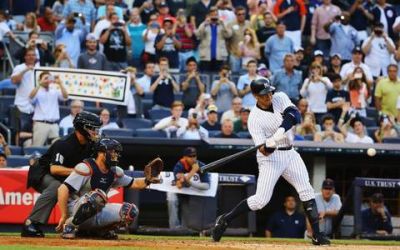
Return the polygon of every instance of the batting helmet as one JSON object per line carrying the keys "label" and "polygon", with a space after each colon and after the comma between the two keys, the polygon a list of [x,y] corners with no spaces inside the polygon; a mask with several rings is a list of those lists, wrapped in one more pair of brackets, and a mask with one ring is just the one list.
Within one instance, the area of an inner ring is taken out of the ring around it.
{"label": "batting helmet", "polygon": [[267,78],[259,78],[257,79],[252,81],[250,85],[252,93],[254,94],[261,95],[265,95],[269,93],[274,93],[275,89],[276,88],[272,86],[269,79]]}
{"label": "batting helmet", "polygon": [[[73,121],[74,129],[80,132],[88,141],[92,142],[96,142],[98,139],[98,130],[101,126],[102,124],[100,120],[99,116],[93,113],[85,111],[82,111],[76,115]],[[96,131],[96,134],[90,133],[89,130],[94,131]]]}
{"label": "batting helmet", "polygon": [[120,155],[123,149],[122,150],[122,145],[117,140],[108,138],[102,138],[98,143],[96,148],[96,152],[105,152],[106,154],[106,163],[107,167],[117,166],[118,164]]}

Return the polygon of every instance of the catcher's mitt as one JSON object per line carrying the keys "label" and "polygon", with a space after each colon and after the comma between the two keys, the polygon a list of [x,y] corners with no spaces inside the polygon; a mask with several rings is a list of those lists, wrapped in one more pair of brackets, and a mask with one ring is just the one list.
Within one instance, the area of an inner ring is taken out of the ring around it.
{"label": "catcher's mitt", "polygon": [[156,183],[160,183],[159,173],[163,170],[163,162],[161,158],[157,157],[146,165],[144,168],[144,172],[145,180],[146,184]]}

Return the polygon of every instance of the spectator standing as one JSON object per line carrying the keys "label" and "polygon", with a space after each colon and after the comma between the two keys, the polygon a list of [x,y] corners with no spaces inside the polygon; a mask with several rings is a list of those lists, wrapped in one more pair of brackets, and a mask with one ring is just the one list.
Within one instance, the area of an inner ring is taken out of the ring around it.
{"label": "spectator standing", "polygon": [[218,12],[217,8],[213,7],[212,6],[206,19],[198,28],[195,33],[197,38],[200,40],[199,49],[200,63],[200,67],[202,71],[215,71],[215,69],[219,69],[227,58],[228,57],[228,53],[226,45],[225,40],[232,36],[232,30],[228,29],[226,24],[219,19]]}
{"label": "spectator standing", "polygon": [[0,44],[0,48],[3,48],[3,44],[2,42],[4,38],[4,36],[8,35],[9,36],[12,38],[15,38],[15,36],[8,25],[7,26],[7,21],[5,12],[2,10],[0,10]]}
{"label": "spectator standing", "polygon": [[248,8],[251,4],[255,5],[256,12],[249,11],[251,27],[254,31],[257,31],[265,25],[264,21],[265,17],[264,14],[268,13],[273,16],[273,21],[274,23],[277,19],[273,14],[273,5],[274,5],[271,0],[263,1],[260,2],[252,0],[247,1]]}
{"label": "spectator standing", "polygon": [[256,33],[258,41],[260,45],[260,53],[262,57],[262,61],[266,61],[266,59],[264,55],[265,44],[268,39],[269,38],[273,35],[276,34],[276,27],[274,19],[272,13],[268,12],[264,12],[266,13],[263,13],[263,26],[257,29],[256,28]]}
{"label": "spectator standing", "polygon": [[70,104],[70,114],[65,117],[60,121],[59,126],[61,130],[62,128],[62,135],[65,136],[68,134],[68,130],[73,128],[73,121],[75,117],[78,113],[82,112],[84,107],[84,102],[79,100],[72,100]]}
{"label": "spectator standing", "polygon": [[397,117],[398,111],[396,108],[399,99],[400,93],[400,79],[398,76],[398,70],[399,70],[397,65],[392,64],[388,66],[388,77],[380,80],[377,84],[375,91],[375,105],[378,111],[380,111],[383,113]]}
{"label": "spectator standing", "polygon": [[335,129],[335,122],[334,117],[330,114],[329,113],[322,117],[321,125],[322,123],[322,131],[320,131],[314,134],[314,139],[312,139],[316,142],[328,142],[343,143],[344,141],[344,137],[340,132],[336,132]]}
{"label": "spectator standing", "polygon": [[199,97],[201,94],[205,92],[205,85],[202,80],[197,68],[197,62],[195,58],[191,57],[187,59],[186,64],[187,73],[184,77],[184,79],[181,84],[181,89],[183,93],[182,101],[185,106],[186,109],[194,108],[196,105],[196,101]]}
{"label": "spectator standing", "polygon": [[114,12],[119,16],[117,17],[121,20],[123,20],[123,8],[120,7],[115,4],[115,0],[105,0],[104,2],[105,4],[103,5],[98,7],[97,11],[97,15],[96,20],[100,20],[104,18],[106,15],[107,10],[107,6],[113,6]]}
{"label": "spectator standing", "polygon": [[184,9],[179,9],[177,16],[177,20],[174,25],[174,32],[177,36],[181,42],[181,46],[178,53],[179,55],[179,66],[180,72],[184,72],[185,68],[185,64],[187,67],[187,60],[195,55],[196,44],[195,41],[196,39],[194,33],[196,28],[192,24],[187,22],[187,20]]}
{"label": "spectator standing", "polygon": [[92,33],[91,33],[86,36],[86,51],[80,54],[78,61],[77,68],[81,69],[98,70],[105,71],[107,68],[107,60],[104,54],[98,51],[97,50],[97,41],[96,36]]}
{"label": "spectator standing", "polygon": [[[370,143],[370,144],[374,143],[373,139],[367,135],[365,133],[365,127],[363,122],[361,118],[357,116],[356,117],[356,113],[351,114],[350,119],[345,123],[344,121],[345,115],[349,109],[349,108],[345,106],[342,113],[338,126],[341,132],[345,137],[345,142],[348,143]],[[348,131],[348,126],[349,126],[353,129],[353,133]]]}
{"label": "spectator standing", "polygon": [[238,94],[235,84],[229,79],[230,71],[230,70],[229,66],[225,65],[221,67],[219,74],[220,79],[216,80],[212,83],[211,90],[211,94],[215,100],[216,105],[220,111],[225,111],[229,109],[233,97],[237,96]]}
{"label": "spectator standing", "polygon": [[166,132],[168,137],[172,138],[177,136],[177,130],[182,127],[187,127],[188,125],[188,119],[182,117],[181,118],[184,107],[183,103],[179,101],[174,101],[171,106],[171,116],[161,119],[153,128],[153,130],[162,130]]}
{"label": "spectator standing", "polygon": [[221,20],[222,21],[226,23],[230,23],[234,21],[235,19],[235,15],[232,4],[231,0],[219,0],[218,2],[217,0],[216,6],[218,9],[218,13]]}
{"label": "spectator standing", "polygon": [[190,23],[196,27],[197,29],[200,25],[200,24],[204,22],[206,18],[209,13],[211,7],[214,6],[215,6],[216,2],[215,0],[200,0],[192,6],[191,12],[189,16],[190,16]]}
{"label": "spectator standing", "polygon": [[37,20],[37,24],[39,25],[41,31],[44,32],[54,32],[56,29],[56,18],[53,13],[52,9],[49,7],[45,7],[43,16],[38,18]]}
{"label": "spectator standing", "polygon": [[368,85],[369,86],[373,85],[372,84],[373,80],[372,74],[370,69],[367,65],[362,62],[363,60],[363,53],[361,47],[357,46],[353,49],[352,54],[352,60],[349,62],[343,65],[340,72],[341,77],[344,82],[348,81],[351,77],[356,67],[361,67],[365,73]]}
{"label": "spectator standing", "polygon": [[151,93],[150,88],[152,81],[152,79],[155,74],[155,64],[152,62],[147,62],[145,65],[144,69],[144,73],[142,77],[138,79],[137,78],[137,83],[141,86],[145,94],[146,93]]}
{"label": "spectator standing", "polygon": [[215,135],[214,134],[214,138],[239,138],[239,136],[235,133],[234,132],[233,121],[229,119],[226,119],[222,121],[221,128],[221,132]]}
{"label": "spectator standing", "polygon": [[166,19],[171,20],[172,24],[176,22],[175,16],[174,18],[170,13],[169,7],[167,3],[164,1],[162,1],[158,7],[158,12],[159,12],[157,20],[160,25],[163,26],[165,18]]}
{"label": "spectator standing", "polygon": [[325,24],[324,27],[325,31],[329,33],[331,38],[331,45],[330,54],[332,55],[338,53],[342,56],[343,61],[351,61],[351,53],[355,46],[357,46],[359,42],[358,39],[357,32],[350,24],[350,16],[348,12],[343,12],[340,16],[336,16],[333,20]]}
{"label": "spectator standing", "polygon": [[171,68],[175,69],[179,69],[179,58],[178,51],[182,45],[178,37],[175,33],[173,26],[173,20],[169,18],[163,18],[163,25],[164,33],[159,33],[155,40],[156,53],[158,58],[163,57],[168,58],[169,64]]}
{"label": "spectator standing", "polygon": [[268,221],[267,227],[265,233],[267,238],[304,238],[304,233],[306,229],[306,223],[305,216],[297,211],[296,210],[297,203],[295,197],[291,195],[285,197],[285,200],[283,206],[284,208],[272,214]]}
{"label": "spectator standing", "polygon": [[320,231],[331,237],[332,235],[332,229],[333,223],[332,225],[333,220],[337,215],[342,205],[339,195],[338,196],[335,192],[334,180],[328,178],[323,181],[322,186],[321,193],[316,194],[315,200],[317,205],[318,214],[319,212],[320,224],[319,222]]}
{"label": "spectator standing", "polygon": [[393,229],[390,212],[385,208],[383,195],[380,193],[374,193],[370,198],[370,204],[369,202],[370,207],[362,211],[362,215],[361,219],[362,223],[362,232],[368,234],[384,235],[388,235],[392,233]]}
{"label": "spectator standing", "polygon": [[207,120],[200,125],[209,131],[217,131],[221,130],[221,125],[218,121],[218,108],[214,104],[210,104],[207,109]]}
{"label": "spectator standing", "polygon": [[393,25],[397,16],[396,10],[392,5],[385,3],[388,1],[384,0],[376,0],[376,5],[372,8],[371,12],[374,17],[374,22],[379,22],[383,24],[383,30],[391,39],[396,40],[396,35],[393,31]]}
{"label": "spectator standing", "polygon": [[339,120],[340,116],[342,112],[343,105],[349,105],[350,103],[350,97],[349,92],[342,89],[342,83],[340,75],[336,74],[334,74],[330,79],[332,83],[332,89],[329,90],[326,97],[326,103],[328,112],[333,116],[335,125]]}
{"label": "spectator standing", "polygon": [[247,124],[249,115],[251,111],[250,108],[246,107],[242,107],[240,111],[240,119],[234,122],[234,131],[235,133],[244,132],[248,132],[248,126]]}
{"label": "spectator standing", "polygon": [[250,83],[254,80],[258,79],[260,77],[257,73],[257,63],[255,60],[251,60],[247,62],[247,74],[240,76],[239,80],[238,81],[237,88],[239,96],[242,98],[243,106],[248,107],[253,107],[256,103],[256,101],[254,97],[251,92],[250,85]]}
{"label": "spectator standing", "polygon": [[162,57],[159,63],[160,72],[158,76],[153,76],[151,82],[150,90],[153,94],[153,102],[154,108],[169,108],[173,103],[175,98],[173,93],[179,91],[179,85],[176,81],[174,77],[170,75],[169,70],[169,63],[168,58]]}
{"label": "spectator standing", "polygon": [[201,126],[200,126],[199,122],[197,118],[197,114],[193,111],[191,114],[189,111],[188,121],[188,125],[185,127],[180,127],[177,131],[177,137],[181,139],[198,140],[208,140],[209,135],[207,130]]}
{"label": "spectator standing", "polygon": [[26,44],[25,48],[22,48],[15,53],[15,57],[19,59],[21,61],[23,61],[24,57],[24,51],[27,49],[34,49],[36,54],[36,60],[38,60],[40,65],[42,66],[46,66],[50,65],[54,63],[54,59],[51,53],[51,50],[48,45],[44,40],[40,39],[39,33],[35,31],[31,31],[28,35],[28,40]]}
{"label": "spectator standing", "polygon": [[[114,6],[112,5],[107,5],[106,8],[106,15],[95,24],[93,32],[96,36],[97,39],[100,39],[102,32],[107,29],[111,26],[111,21],[112,15],[113,13],[117,14],[116,13],[114,10]],[[103,49],[102,44],[100,50],[102,51]]]}
{"label": "spectator standing", "polygon": [[[59,106],[58,101],[64,101],[68,98],[68,94],[61,80],[57,75],[55,78],[47,71],[43,71],[39,76],[39,83],[31,92],[29,96],[34,107],[33,122],[33,131],[32,146],[41,146],[45,145],[47,140],[53,140],[59,137],[59,129],[58,122],[60,118]],[[55,83],[59,89],[57,89],[50,87],[50,83]]]}
{"label": "spectator standing", "polygon": [[99,117],[102,124],[99,130],[99,133],[100,135],[103,134],[103,131],[109,129],[119,129],[119,127],[117,123],[115,122],[111,122],[110,117],[110,111],[107,109],[105,108],[101,110],[100,113]]}
{"label": "spectator standing", "polygon": [[250,22],[246,18],[246,10],[243,6],[239,6],[235,8],[235,16],[236,16],[235,20],[229,23],[227,28],[232,31],[232,36],[228,39],[229,62],[230,66],[233,73],[239,73],[242,67],[243,63],[241,59],[243,55],[242,56],[242,51],[239,43],[244,40],[244,34],[246,29],[250,28]]}
{"label": "spectator standing", "polygon": [[312,45],[315,45],[316,50],[321,50],[326,58],[327,58],[330,52],[331,42],[330,38],[330,34],[324,29],[324,25],[329,22],[335,17],[341,14],[341,11],[339,7],[331,3],[331,0],[323,0],[322,5],[316,8],[313,15],[312,19],[311,34],[310,41]]}
{"label": "spectator standing", "polygon": [[244,40],[240,41],[239,43],[239,47],[242,65],[241,64],[241,69],[246,69],[247,65],[249,61],[253,60],[257,62],[261,57],[260,56],[260,44],[259,44],[255,33],[252,29],[248,28],[247,27],[244,31]]}
{"label": "spectator standing", "polygon": [[53,67],[64,68],[75,68],[75,66],[73,63],[71,58],[70,58],[66,49],[66,46],[63,44],[57,44],[54,51],[54,57],[55,61]]}
{"label": "spectator standing", "polygon": [[394,119],[391,117],[387,115],[384,114],[380,116],[379,121],[379,127],[374,133],[374,137],[375,141],[379,143],[383,143],[385,138],[396,138],[398,135],[395,128],[394,127]]}
{"label": "spectator standing", "polygon": [[300,90],[301,82],[303,77],[301,71],[294,69],[295,65],[295,56],[291,53],[285,55],[283,59],[284,64],[282,69],[276,70],[272,77],[271,81],[276,90],[286,93],[289,97],[293,103],[297,103],[299,99],[300,95]]}
{"label": "spectator standing", "polygon": [[104,53],[107,59],[109,65],[109,69],[113,71],[119,71],[127,67],[127,48],[131,43],[131,39],[128,31],[126,26],[118,20],[118,16],[113,12],[111,15],[111,26],[107,29],[103,31],[100,38],[100,42],[104,45]]}
{"label": "spectator standing", "polygon": [[143,63],[151,62],[155,63],[157,60],[156,61],[156,56],[155,41],[158,34],[162,32],[161,27],[158,23],[157,20],[157,16],[155,15],[150,15],[150,20],[147,26],[147,29],[143,31],[143,38],[145,45],[144,52],[142,56],[142,59]]}
{"label": "spectator standing", "polygon": [[141,56],[144,50],[145,44],[142,38],[142,35],[146,27],[141,21],[140,13],[138,8],[133,8],[131,11],[130,17],[130,21],[127,25],[127,29],[128,29],[130,35],[131,41],[135,41],[131,43],[131,48],[132,54],[131,63],[134,67],[141,68]]}
{"label": "spectator standing", "polygon": [[94,5],[92,1],[88,0],[68,0],[64,7],[63,11],[63,15],[66,19],[67,18],[72,15],[76,15],[83,18],[78,19],[78,25],[81,25],[86,26],[87,31],[88,30],[92,30],[94,27],[96,19],[96,10]]}
{"label": "spectator standing", "polygon": [[133,67],[128,67],[121,72],[129,75],[130,81],[130,87],[128,91],[127,106],[119,105],[117,107],[118,124],[123,124],[122,119],[126,117],[130,118],[143,117],[143,113],[144,109],[143,107],[142,100],[144,93],[143,89],[137,81],[136,77],[137,69]]}
{"label": "spectator standing", "polygon": [[306,15],[307,13],[304,2],[303,0],[293,0],[289,1],[285,0],[277,0],[274,6],[273,10],[276,17],[285,24],[287,29],[286,34],[292,40],[295,47],[301,47],[301,37],[304,30],[305,25],[306,21]]}
{"label": "spectator standing", "polygon": [[356,67],[353,73],[353,75],[349,82],[348,81],[347,87],[349,91],[350,97],[350,104],[351,108],[357,112],[360,116],[365,117],[367,116],[366,112],[366,108],[368,105],[368,100],[369,94],[367,82],[366,77],[361,67]]}
{"label": "spectator standing", "polygon": [[[147,0],[142,0],[140,1],[134,1],[133,6],[134,7],[138,7],[140,12],[141,20],[142,18],[143,23],[149,23],[151,16],[158,14],[154,4],[153,5],[153,1]],[[155,16],[156,21],[157,21],[157,17]]]}
{"label": "spectator standing", "polygon": [[349,10],[349,12],[351,16],[350,23],[357,31],[358,42],[359,41],[361,42],[367,39],[368,35],[368,34],[367,30],[369,25],[368,23],[374,20],[374,17],[370,11],[372,8],[373,3],[371,1],[359,0],[353,0],[349,3],[353,2]]}
{"label": "spectator standing", "polygon": [[221,118],[221,123],[225,120],[229,119],[230,120],[233,122],[235,122],[240,119],[240,112],[243,106],[242,104],[242,100],[240,97],[236,97],[231,100],[231,108],[223,113],[222,117]]}
{"label": "spectator standing", "polygon": [[391,62],[391,55],[395,53],[396,49],[395,45],[393,41],[384,31],[384,26],[382,23],[378,23],[373,26],[373,31],[369,37],[363,42],[362,49],[365,55],[365,64],[369,66],[373,77],[377,77],[382,75],[387,77],[387,67]]}
{"label": "spectator standing", "polygon": [[322,117],[327,111],[326,97],[328,92],[332,87],[332,84],[328,77],[322,77],[322,69],[321,65],[313,63],[310,68],[310,77],[306,78],[300,91],[300,94],[308,100],[309,104],[309,110],[315,114],[317,122],[319,123]]}
{"label": "spectator standing", "polygon": [[67,0],[57,0],[53,3],[52,8],[52,10],[54,14],[54,17],[57,22],[61,21],[63,18],[63,14],[64,8],[67,2]]}
{"label": "spectator standing", "polygon": [[269,68],[274,74],[278,70],[283,66],[283,59],[286,54],[294,52],[294,43],[285,33],[286,26],[282,23],[278,23],[276,27],[276,34],[271,36],[266,42],[265,47],[264,53],[266,58],[268,58],[269,64]]}

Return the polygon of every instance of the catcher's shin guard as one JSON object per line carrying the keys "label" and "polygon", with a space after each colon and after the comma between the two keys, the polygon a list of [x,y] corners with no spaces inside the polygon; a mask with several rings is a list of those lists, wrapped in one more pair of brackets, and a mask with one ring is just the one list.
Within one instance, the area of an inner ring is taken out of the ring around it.
{"label": "catcher's shin guard", "polygon": [[95,189],[97,190],[92,191],[85,195],[85,197],[84,202],[81,203],[78,208],[74,215],[72,220],[72,224],[77,226],[81,224],[85,221],[90,218],[96,214],[104,207],[107,202],[107,197],[105,193],[101,190],[99,189]]}
{"label": "catcher's shin guard", "polygon": [[120,211],[121,223],[125,223],[129,224],[133,222],[136,216],[137,217],[139,213],[139,211],[135,204],[131,203],[124,202],[122,206],[121,207]]}

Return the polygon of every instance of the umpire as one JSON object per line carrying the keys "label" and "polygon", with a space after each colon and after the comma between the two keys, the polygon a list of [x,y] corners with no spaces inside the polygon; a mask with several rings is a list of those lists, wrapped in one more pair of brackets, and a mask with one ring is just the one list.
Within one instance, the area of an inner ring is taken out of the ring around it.
{"label": "umpire", "polygon": [[57,189],[66,178],[74,169],[75,165],[79,163],[84,159],[90,157],[92,153],[92,146],[99,138],[98,131],[101,125],[101,121],[97,115],[89,112],[84,111],[77,114],[73,122],[75,131],[55,142],[41,158],[29,169],[27,187],[32,187],[36,190],[41,193],[23,227],[21,233],[21,237],[44,237],[44,234],[38,225],[46,225],[53,208],[57,202]]}

